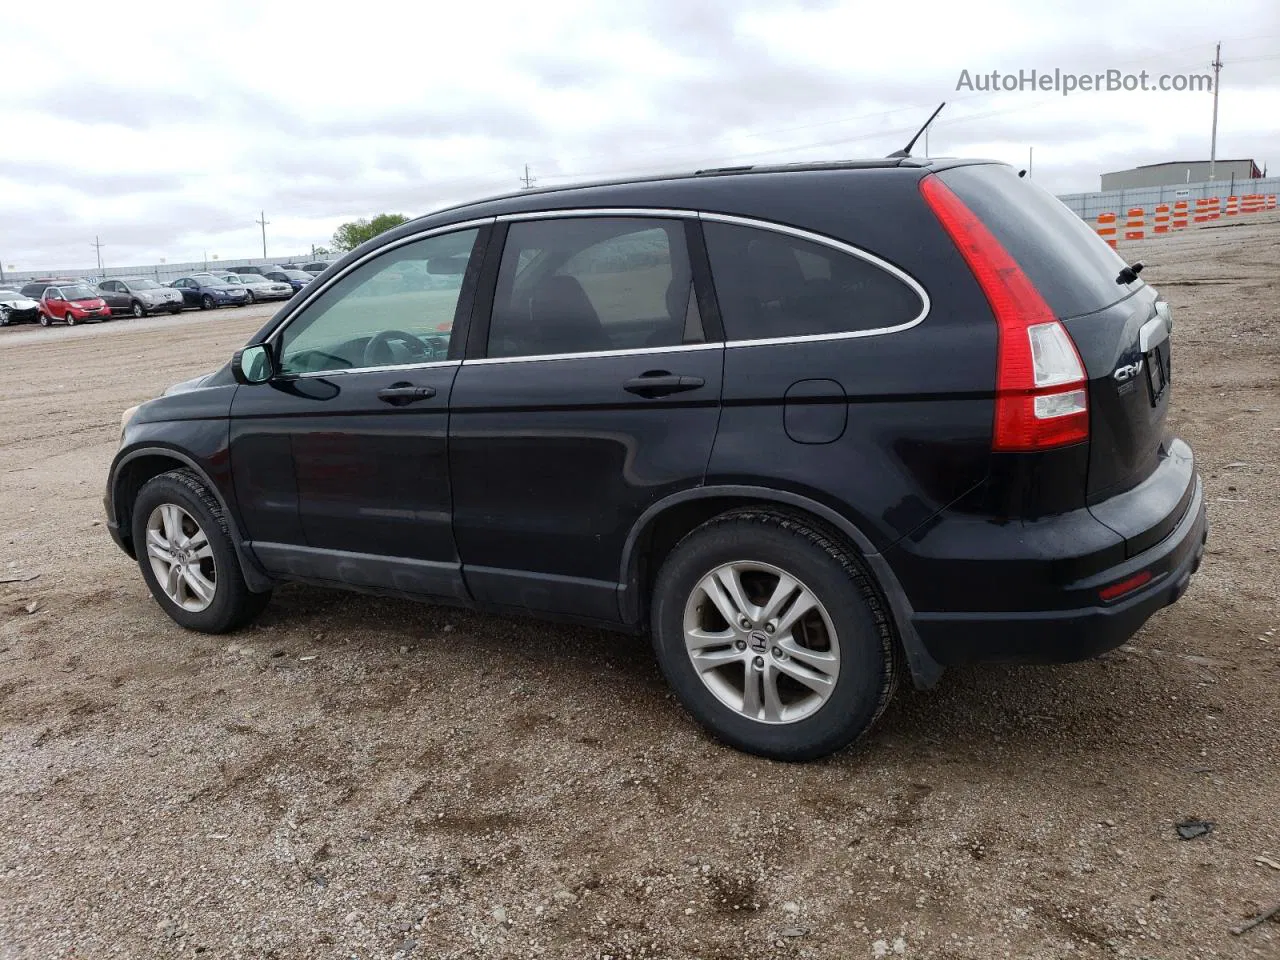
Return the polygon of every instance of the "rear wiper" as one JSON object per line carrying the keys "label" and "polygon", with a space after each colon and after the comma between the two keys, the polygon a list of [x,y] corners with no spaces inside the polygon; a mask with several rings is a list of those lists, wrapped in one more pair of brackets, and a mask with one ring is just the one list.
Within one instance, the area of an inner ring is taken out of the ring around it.
{"label": "rear wiper", "polygon": [[1119,273],[1116,279],[1117,284],[1126,285],[1134,282],[1145,267],[1144,261],[1137,261],[1131,265],[1126,265]]}

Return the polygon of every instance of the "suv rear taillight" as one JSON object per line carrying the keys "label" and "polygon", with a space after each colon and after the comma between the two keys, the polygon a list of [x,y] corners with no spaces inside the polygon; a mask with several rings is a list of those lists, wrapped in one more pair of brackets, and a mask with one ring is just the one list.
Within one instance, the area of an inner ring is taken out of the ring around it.
{"label": "suv rear taillight", "polygon": [[919,182],[922,195],[963,256],[989,302],[998,326],[997,367],[993,446],[996,451],[1033,451],[1085,441],[1089,435],[1087,384],[1084,367],[1071,337],[1018,264],[973,212],[936,176],[928,175]]}

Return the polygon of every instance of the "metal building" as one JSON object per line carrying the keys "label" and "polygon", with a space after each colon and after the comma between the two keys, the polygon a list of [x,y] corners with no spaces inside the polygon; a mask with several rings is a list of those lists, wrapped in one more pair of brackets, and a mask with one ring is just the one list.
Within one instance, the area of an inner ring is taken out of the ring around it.
{"label": "metal building", "polygon": [[[1151,187],[1181,185],[1209,180],[1209,160],[1199,161],[1157,163],[1115,172],[1101,174],[1101,191]],[[1266,175],[1251,158],[1232,160],[1216,160],[1214,166],[1214,181],[1248,180],[1260,178]]]}

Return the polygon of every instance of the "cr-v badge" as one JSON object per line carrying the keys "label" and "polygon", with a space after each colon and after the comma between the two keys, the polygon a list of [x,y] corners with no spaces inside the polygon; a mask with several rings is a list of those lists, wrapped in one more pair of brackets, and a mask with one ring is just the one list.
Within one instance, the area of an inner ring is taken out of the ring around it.
{"label": "cr-v badge", "polygon": [[1135,363],[1121,366],[1116,369],[1113,374],[1114,379],[1119,383],[1124,383],[1130,381],[1142,371],[1143,367],[1143,359],[1139,358]]}

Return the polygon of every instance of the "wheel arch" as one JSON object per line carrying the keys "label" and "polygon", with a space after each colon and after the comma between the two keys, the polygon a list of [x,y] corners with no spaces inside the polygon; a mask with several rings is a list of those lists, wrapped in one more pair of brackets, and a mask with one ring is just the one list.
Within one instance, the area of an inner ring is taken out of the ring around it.
{"label": "wheel arch", "polygon": [[222,492],[200,465],[186,454],[167,447],[143,447],[131,451],[120,458],[113,467],[110,481],[112,521],[116,524],[122,544],[131,555],[136,555],[132,543],[132,505],[142,487],[155,477],[175,469],[186,469],[196,474],[215,498],[228,525],[245,581],[252,592],[264,592],[270,589],[273,582],[246,548],[238,524]]}
{"label": "wheel arch", "polygon": [[768,488],[743,485],[728,485],[693,488],[673,494],[650,506],[634,524],[624,544],[620,573],[619,607],[623,621],[633,625],[644,622],[652,586],[663,560],[679,540],[703,523],[730,510],[745,507],[765,507],[793,515],[800,515],[835,533],[866,566],[888,610],[916,687],[924,690],[935,686],[944,668],[931,657],[913,626],[913,610],[897,576],[872,542],[851,520],[829,507],[800,494]]}

